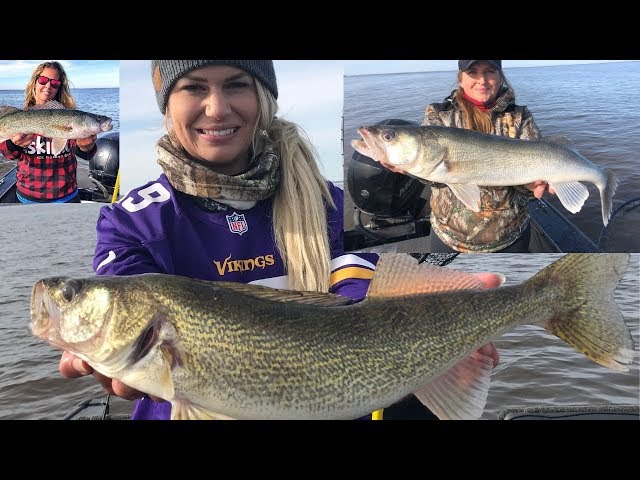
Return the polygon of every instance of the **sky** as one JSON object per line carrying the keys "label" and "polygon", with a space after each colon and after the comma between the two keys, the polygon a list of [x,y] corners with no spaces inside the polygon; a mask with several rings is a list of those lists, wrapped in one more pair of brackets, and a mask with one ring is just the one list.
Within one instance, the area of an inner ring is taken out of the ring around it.
{"label": "sky", "polygon": [[[458,69],[457,64],[457,60],[342,60],[345,75],[359,75],[374,74],[419,72],[430,71],[454,71]],[[605,63],[611,60],[503,60],[502,65],[504,69],[523,67],[548,66],[595,63]]]}
{"label": "sky", "polygon": [[61,63],[71,83],[71,88],[119,88],[119,67],[120,61],[114,60],[71,60],[45,59],[43,60],[0,60],[0,90],[23,90],[30,79],[33,72],[38,65],[47,61],[57,61]]}
{"label": "sky", "polygon": [[[310,138],[318,153],[321,173],[330,181],[343,182],[341,129],[342,124],[343,88],[343,68],[338,62],[313,60],[309,61],[274,61],[279,94],[278,99],[279,111],[278,116],[298,124]],[[163,117],[159,110],[151,82],[150,61],[122,60],[120,64],[120,147],[121,191],[124,195],[131,189],[156,179],[162,172],[156,161],[155,143],[165,133]]]}

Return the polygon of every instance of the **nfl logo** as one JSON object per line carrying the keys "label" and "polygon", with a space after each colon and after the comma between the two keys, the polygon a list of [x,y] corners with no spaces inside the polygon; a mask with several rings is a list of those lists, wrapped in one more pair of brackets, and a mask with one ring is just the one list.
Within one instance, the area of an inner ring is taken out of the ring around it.
{"label": "nfl logo", "polygon": [[238,214],[235,212],[231,215],[225,215],[231,232],[241,235],[248,231],[248,226],[244,214]]}

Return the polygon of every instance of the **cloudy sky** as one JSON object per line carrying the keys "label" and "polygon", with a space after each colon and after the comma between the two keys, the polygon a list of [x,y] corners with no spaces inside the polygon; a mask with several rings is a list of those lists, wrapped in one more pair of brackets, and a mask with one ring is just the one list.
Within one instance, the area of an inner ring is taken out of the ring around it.
{"label": "cloudy sky", "polygon": [[[342,161],[341,122],[343,95],[343,69],[339,63],[331,61],[274,61],[279,91],[279,117],[296,122],[307,133],[319,154],[321,171],[328,180],[343,181]],[[121,190],[123,194],[132,188],[157,178],[162,171],[156,161],[155,143],[165,133],[162,116],[157,105],[151,81],[149,60],[142,61],[126,60],[120,63],[120,131],[120,150]]]}
{"label": "cloudy sky", "polygon": [[43,60],[0,60],[0,90],[23,90],[30,79],[35,68],[41,63],[54,60],[60,62],[65,70],[71,83],[71,88],[117,88],[119,84],[119,60],[69,60],[45,59]]}

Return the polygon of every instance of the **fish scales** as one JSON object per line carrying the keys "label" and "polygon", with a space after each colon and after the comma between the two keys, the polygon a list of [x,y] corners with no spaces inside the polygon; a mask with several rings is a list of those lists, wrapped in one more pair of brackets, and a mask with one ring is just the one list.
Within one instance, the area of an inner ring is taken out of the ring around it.
{"label": "fish scales", "polygon": [[[459,276],[466,282],[473,276],[449,269],[419,266],[411,256],[382,254],[366,300],[345,306],[345,299],[329,294],[281,291],[257,286],[201,281],[159,274],[74,280],[64,278],[46,279],[36,284],[32,297],[32,332],[59,347],[74,351],[104,374],[118,378],[136,388],[171,401],[182,419],[184,403],[199,410],[234,418],[355,418],[388,405],[453,371],[464,380],[468,374],[458,369],[479,347],[521,324],[540,324],[600,364],[622,371],[636,354],[621,314],[613,300],[613,292],[629,261],[628,254],[567,255],[520,285],[487,290],[468,282],[465,289],[433,293],[396,294],[383,298],[384,292],[398,287],[398,272],[404,272],[410,285],[422,274],[424,282],[442,275],[453,289]],[[103,319],[85,322],[69,321],[89,316]]]}
{"label": "fish scales", "polygon": [[[488,186],[503,186],[507,183],[521,185],[539,180],[541,175],[554,175],[550,167],[544,166],[544,159],[553,158],[555,162],[562,162],[565,168],[575,169],[577,174],[583,176],[586,181],[594,182],[599,178],[589,164],[585,164],[584,157],[576,157],[575,152],[553,142],[542,140],[534,142],[493,135],[482,134],[471,130],[447,127],[446,136],[435,133],[439,143],[447,150],[445,161],[453,177],[450,181],[468,182],[478,178],[478,171],[482,171],[482,181],[477,185]],[[495,168],[499,160],[501,168]],[[483,144],[482,148],[478,147],[479,142]],[[427,137],[431,138],[432,132]]]}
{"label": "fish scales", "polygon": [[574,214],[580,211],[589,195],[587,187],[580,182],[588,182],[594,184],[600,192],[602,217],[604,225],[608,224],[613,204],[612,198],[618,186],[618,180],[614,172],[591,162],[579,153],[567,138],[552,137],[536,140],[524,140],[488,134],[466,129],[438,126],[387,126],[365,126],[358,129],[363,139],[350,142],[356,151],[377,161],[397,172],[408,174],[423,180],[446,184],[467,208],[476,212],[480,211],[480,187],[501,187],[526,185],[539,180],[547,182],[555,191],[562,205]]}

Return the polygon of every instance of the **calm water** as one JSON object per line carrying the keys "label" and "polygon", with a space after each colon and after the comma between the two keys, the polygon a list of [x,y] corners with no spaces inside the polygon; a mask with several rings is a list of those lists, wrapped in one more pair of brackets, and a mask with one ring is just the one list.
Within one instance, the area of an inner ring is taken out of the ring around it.
{"label": "calm water", "polygon": [[[12,228],[0,229],[0,263],[1,267],[0,308],[2,319],[0,326],[0,419],[60,419],[82,400],[103,395],[92,377],[72,380],[63,378],[57,370],[60,353],[42,341],[32,336],[27,329],[31,288],[42,277],[62,275],[77,276],[92,276],[91,263],[95,241],[95,225],[100,204],[30,205],[0,206],[0,219]],[[590,361],[564,343],[537,327],[523,326],[503,336],[496,342],[501,355],[501,362],[494,372],[486,410],[483,418],[494,419],[502,409],[522,406],[594,404],[637,404],[639,396],[639,373],[637,361],[626,374],[611,371]],[[460,255],[449,267],[473,271],[502,271],[507,277],[507,285],[519,283],[562,255],[557,254],[513,255]],[[639,296],[640,254],[634,254],[629,268],[615,296],[637,343],[639,339]],[[131,403],[117,399],[114,412],[129,412]]]}
{"label": "calm water", "polygon": [[[594,163],[611,168],[618,176],[620,183],[614,198],[614,210],[626,201],[640,197],[640,159],[638,152],[640,145],[640,100],[637,94],[637,87],[640,83],[640,62],[623,62],[619,63],[505,69],[505,73],[516,92],[517,103],[529,107],[543,136],[567,136],[575,143],[579,152]],[[359,137],[357,127],[393,118],[421,123],[427,104],[441,101],[455,88],[456,72],[436,72],[353,76],[345,77],[344,124],[344,159],[349,160],[354,153],[349,141]],[[563,207],[555,196],[546,195],[547,199],[563,213],[597,244],[603,227],[599,191],[591,184],[587,184],[590,195],[580,213],[572,214]],[[640,252],[640,209],[635,209],[631,222],[610,222],[612,232],[611,251]]]}

